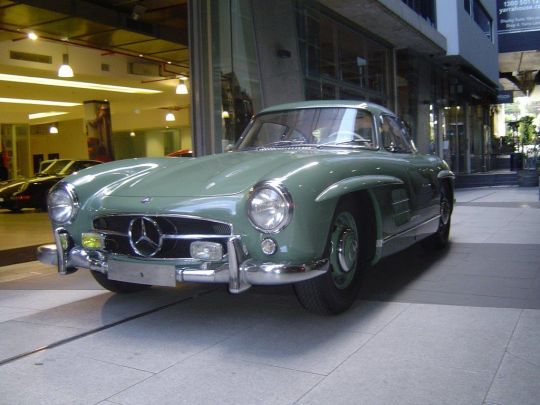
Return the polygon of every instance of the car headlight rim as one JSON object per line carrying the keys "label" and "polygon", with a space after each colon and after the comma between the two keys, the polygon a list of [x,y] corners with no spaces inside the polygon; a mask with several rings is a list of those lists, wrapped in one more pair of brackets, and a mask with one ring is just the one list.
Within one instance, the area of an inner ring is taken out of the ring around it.
{"label": "car headlight rim", "polygon": [[[68,183],[59,183],[49,192],[47,199],[47,204],[49,216],[53,222],[61,224],[68,224],[75,218],[79,210],[79,202],[73,186]],[[61,194],[65,194],[62,197]]]}
{"label": "car headlight rim", "polygon": [[[265,181],[255,185],[252,189],[248,198],[247,209],[248,218],[252,226],[259,231],[265,234],[274,234],[283,230],[291,222],[293,211],[293,204],[291,195],[283,185],[274,181]],[[275,193],[278,197],[280,202],[279,207],[273,207],[273,209],[277,210],[280,217],[277,221],[270,226],[265,226],[263,222],[255,213],[254,200],[262,194],[266,190]]]}

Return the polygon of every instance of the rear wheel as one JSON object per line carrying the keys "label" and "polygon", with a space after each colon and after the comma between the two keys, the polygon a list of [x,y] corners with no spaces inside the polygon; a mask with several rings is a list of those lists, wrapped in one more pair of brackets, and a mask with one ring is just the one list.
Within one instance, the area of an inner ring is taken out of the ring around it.
{"label": "rear wheel", "polygon": [[370,242],[365,238],[367,227],[357,209],[350,199],[339,204],[334,215],[329,237],[327,249],[329,253],[330,270],[322,276],[294,285],[294,289],[297,297],[302,306],[311,312],[325,315],[338,314],[343,312],[351,306],[358,294],[361,282],[362,273],[368,262],[366,245]]}
{"label": "rear wheel", "polygon": [[151,288],[151,285],[140,284],[110,280],[107,277],[107,275],[97,271],[90,271],[95,280],[104,288],[112,292],[119,293],[131,293],[140,291],[145,290]]}
{"label": "rear wheel", "polygon": [[423,242],[423,244],[426,248],[438,250],[445,248],[448,244],[451,224],[452,204],[449,187],[446,183],[442,183],[440,190],[440,219],[437,232],[427,238]]}

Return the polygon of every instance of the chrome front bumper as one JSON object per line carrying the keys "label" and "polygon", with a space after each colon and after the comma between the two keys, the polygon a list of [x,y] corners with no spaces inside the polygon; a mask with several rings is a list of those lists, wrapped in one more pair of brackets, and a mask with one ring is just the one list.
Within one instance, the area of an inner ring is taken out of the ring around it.
{"label": "chrome front bumper", "polygon": [[326,259],[307,264],[297,265],[270,263],[258,263],[246,256],[242,248],[241,238],[237,236],[232,237],[227,241],[228,262],[218,264],[205,262],[195,265],[169,264],[154,264],[147,261],[123,261],[113,257],[108,257],[98,251],[88,251],[76,247],[69,250],[63,250],[59,235],[55,232],[55,244],[44,245],[37,248],[37,258],[41,263],[58,266],[58,272],[63,275],[74,272],[78,268],[85,268],[107,274],[110,279],[145,284],[172,286],[179,282],[218,283],[228,283],[230,293],[240,293],[255,285],[271,285],[295,283],[307,280],[321,275],[328,271],[330,265]]}

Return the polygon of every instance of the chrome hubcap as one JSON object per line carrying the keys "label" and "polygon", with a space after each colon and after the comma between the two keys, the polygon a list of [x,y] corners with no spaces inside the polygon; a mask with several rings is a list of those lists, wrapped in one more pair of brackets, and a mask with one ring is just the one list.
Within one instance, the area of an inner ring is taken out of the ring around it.
{"label": "chrome hubcap", "polygon": [[358,251],[358,242],[354,233],[351,229],[345,229],[340,238],[338,244],[338,258],[341,268],[343,272],[349,272],[354,268]]}
{"label": "chrome hubcap", "polygon": [[442,197],[440,205],[440,210],[441,222],[443,225],[447,225],[450,219],[450,205],[447,198],[446,197]]}
{"label": "chrome hubcap", "polygon": [[332,278],[337,288],[342,289],[347,288],[353,279],[356,271],[359,246],[358,233],[356,226],[356,222],[353,216],[348,212],[343,212],[338,215],[334,222],[334,226],[331,238],[332,250],[330,259],[332,266]]}

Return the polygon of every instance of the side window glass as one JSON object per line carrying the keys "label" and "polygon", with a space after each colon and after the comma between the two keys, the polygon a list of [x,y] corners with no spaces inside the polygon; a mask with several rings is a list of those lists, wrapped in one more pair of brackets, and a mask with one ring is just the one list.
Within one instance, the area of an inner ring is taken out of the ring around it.
{"label": "side window glass", "polygon": [[355,121],[355,126],[354,130],[355,134],[354,140],[358,143],[366,147],[371,148],[375,147],[374,138],[374,133],[372,116],[368,111],[357,110],[357,113]]}
{"label": "side window glass", "polygon": [[389,115],[383,115],[381,118],[381,124],[380,129],[383,145],[383,146],[387,151],[397,153],[411,153],[414,149],[408,138],[408,132],[405,126],[398,120],[394,117]]}

